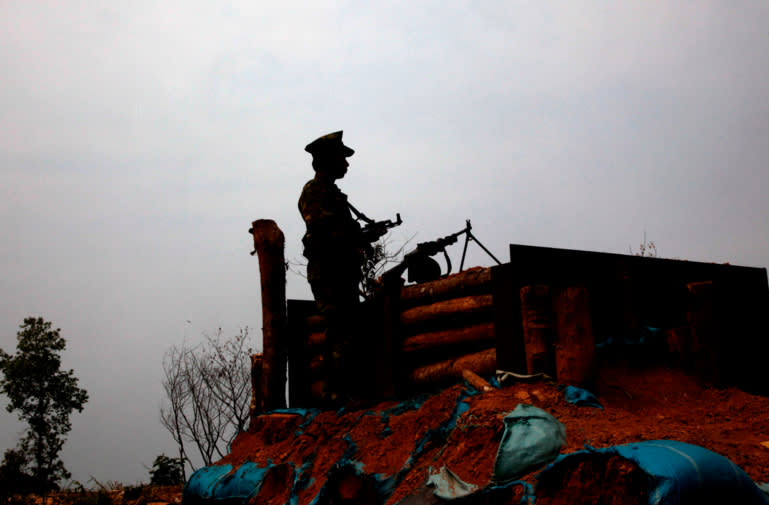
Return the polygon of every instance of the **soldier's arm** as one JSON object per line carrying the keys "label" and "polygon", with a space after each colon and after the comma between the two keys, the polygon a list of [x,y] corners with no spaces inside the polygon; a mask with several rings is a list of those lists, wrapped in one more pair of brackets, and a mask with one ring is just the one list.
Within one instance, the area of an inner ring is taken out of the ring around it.
{"label": "soldier's arm", "polygon": [[313,188],[313,190],[305,192],[299,202],[300,211],[305,222],[309,233],[331,240],[343,240],[348,241],[354,236],[360,236],[360,226],[352,219],[343,195],[321,188]]}

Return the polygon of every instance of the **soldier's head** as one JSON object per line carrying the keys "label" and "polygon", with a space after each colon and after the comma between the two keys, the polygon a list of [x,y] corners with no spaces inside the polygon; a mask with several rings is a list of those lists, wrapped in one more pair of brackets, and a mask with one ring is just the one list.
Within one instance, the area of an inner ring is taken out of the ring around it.
{"label": "soldier's head", "polygon": [[343,144],[342,139],[343,131],[338,131],[320,137],[306,146],[305,150],[313,156],[312,165],[316,172],[330,176],[335,179],[342,178],[345,174],[349,165],[346,158],[354,154],[354,150]]}

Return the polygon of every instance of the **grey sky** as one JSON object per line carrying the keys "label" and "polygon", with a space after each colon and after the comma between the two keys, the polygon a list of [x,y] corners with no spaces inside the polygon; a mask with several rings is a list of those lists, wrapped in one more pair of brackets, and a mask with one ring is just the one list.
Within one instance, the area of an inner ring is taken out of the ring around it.
{"label": "grey sky", "polygon": [[[395,245],[414,235],[418,242],[460,230],[470,217],[477,237],[501,258],[507,259],[507,243],[518,243],[624,253],[642,241],[644,230],[663,256],[764,267],[769,263],[769,198],[769,4],[765,1],[589,1],[385,2],[76,2],[3,2],[0,6],[0,289],[0,348],[14,350],[16,329],[26,315],[40,315],[53,322],[68,341],[64,365],[75,370],[92,399],[77,416],[63,458],[76,480],[147,481],[147,466],[159,452],[174,453],[173,443],[158,421],[162,355],[169,346],[220,328],[230,336],[246,325],[259,337],[260,307],[257,267],[247,230],[255,218],[274,218],[287,236],[287,259],[299,262],[303,225],[295,205],[302,185],[313,175],[304,145],[321,134],[344,128],[346,143],[357,150],[342,188],[367,215],[381,219],[401,212],[405,223],[390,236]],[[15,445],[18,425],[13,414],[0,413],[0,450]],[[310,298],[304,279],[289,272],[288,296]],[[472,251],[470,264],[491,263],[478,249]]]}

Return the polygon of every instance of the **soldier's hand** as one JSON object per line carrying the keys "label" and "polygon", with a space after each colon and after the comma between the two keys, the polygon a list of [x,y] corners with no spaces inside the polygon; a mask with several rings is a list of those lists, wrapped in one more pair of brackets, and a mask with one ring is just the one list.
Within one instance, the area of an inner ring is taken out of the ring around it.
{"label": "soldier's hand", "polygon": [[369,228],[363,231],[363,238],[367,243],[371,243],[375,242],[382,236],[387,232],[379,228],[373,227],[375,228]]}
{"label": "soldier's hand", "polygon": [[375,233],[376,230],[369,228],[368,230],[364,230],[363,233],[363,240],[367,243],[375,242],[382,236]]}

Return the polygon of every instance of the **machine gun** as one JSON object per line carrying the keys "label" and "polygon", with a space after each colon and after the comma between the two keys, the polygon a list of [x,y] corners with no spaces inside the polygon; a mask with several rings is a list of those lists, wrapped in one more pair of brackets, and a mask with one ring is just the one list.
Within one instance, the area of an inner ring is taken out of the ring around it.
{"label": "machine gun", "polygon": [[407,269],[409,282],[420,283],[435,280],[441,277],[441,267],[432,257],[442,252],[446,261],[447,269],[445,275],[451,274],[452,264],[445,247],[456,243],[461,235],[465,234],[465,241],[459,271],[463,270],[468,245],[471,240],[476,242],[497,264],[502,264],[472,233],[472,225],[468,218],[465,228],[457,232],[429,242],[418,243],[416,248],[405,255],[403,260],[397,265],[384,273],[382,277],[385,282],[401,277]]}

